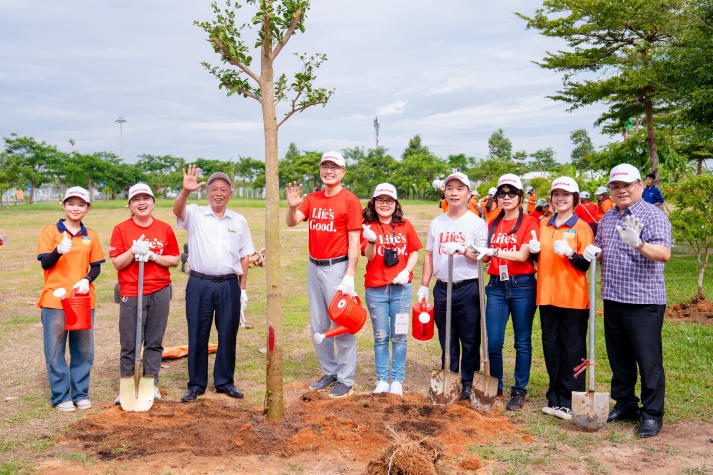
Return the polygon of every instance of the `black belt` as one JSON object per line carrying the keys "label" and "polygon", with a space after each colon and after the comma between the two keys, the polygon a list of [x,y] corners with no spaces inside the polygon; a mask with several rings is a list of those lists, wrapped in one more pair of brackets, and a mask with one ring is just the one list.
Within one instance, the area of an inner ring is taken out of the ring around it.
{"label": "black belt", "polygon": [[[466,279],[468,280],[464,280],[457,282],[452,283],[452,287],[453,289],[457,289],[464,286],[475,283],[478,279]],[[447,282],[439,280],[437,280],[437,283],[442,285],[447,286]]]}
{"label": "black belt", "polygon": [[318,266],[330,266],[337,263],[343,262],[348,260],[348,255],[344,255],[339,257],[328,259],[316,259],[309,255],[309,261]]}
{"label": "black belt", "polygon": [[191,276],[207,280],[214,282],[221,282],[235,278],[237,278],[237,274],[217,275],[208,275],[192,270],[191,269],[190,276]]}

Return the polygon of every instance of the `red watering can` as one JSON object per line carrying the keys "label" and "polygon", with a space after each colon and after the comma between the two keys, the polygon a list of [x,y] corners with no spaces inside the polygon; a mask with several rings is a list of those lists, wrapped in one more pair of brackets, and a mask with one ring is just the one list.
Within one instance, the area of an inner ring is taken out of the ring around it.
{"label": "red watering can", "polygon": [[358,296],[353,296],[337,291],[329,306],[328,311],[331,320],[338,325],[323,333],[315,333],[313,337],[316,344],[321,343],[324,339],[346,333],[356,334],[363,326],[366,320],[367,314],[366,310],[361,306],[361,302]]}
{"label": "red watering can", "polygon": [[434,334],[434,305],[426,303],[426,299],[422,299],[421,302],[416,302],[412,308],[412,334],[416,339],[425,341],[431,339]]}

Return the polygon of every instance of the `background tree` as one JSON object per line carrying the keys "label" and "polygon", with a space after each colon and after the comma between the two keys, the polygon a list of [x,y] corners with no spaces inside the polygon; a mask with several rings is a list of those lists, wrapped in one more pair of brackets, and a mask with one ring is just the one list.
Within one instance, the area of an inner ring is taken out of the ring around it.
{"label": "background tree", "polygon": [[397,189],[400,197],[415,199],[424,199],[429,188],[432,188],[431,183],[436,177],[443,177],[450,172],[446,161],[432,154],[428,148],[421,143],[421,137],[417,135],[410,140],[397,167],[397,173],[391,178],[391,182]]}
{"label": "background tree", "polygon": [[574,147],[571,153],[571,163],[576,167],[582,170],[588,169],[592,169],[591,155],[595,150],[593,143],[586,129],[576,129],[570,133],[570,140]]}
{"label": "background tree", "polygon": [[691,176],[670,189],[666,199],[673,203],[674,209],[669,216],[672,226],[673,236],[676,242],[683,242],[689,245],[697,255],[698,267],[697,293],[692,300],[696,301],[705,298],[703,294],[703,282],[705,271],[713,244],[713,174]]}
{"label": "background tree", "polygon": [[[141,154],[139,159],[136,163],[137,168],[142,171],[142,175],[141,179],[151,186],[154,192],[158,194],[163,194],[166,188],[175,189],[179,189],[182,185],[182,170],[187,165],[183,158],[166,155]],[[204,172],[207,170],[201,168]]]}
{"label": "background tree", "polygon": [[[666,87],[660,76],[660,59],[676,44],[685,6],[685,2],[666,0],[612,0],[605,2],[594,0],[546,0],[533,16],[515,13],[527,22],[527,27],[539,30],[542,35],[564,39],[570,49],[548,54],[539,65],[544,68],[564,72],[563,82],[564,88],[550,98],[568,103],[570,110],[600,102],[610,105],[609,110],[600,117],[596,124],[610,123],[608,131],[622,130],[626,120],[643,114],[647,132],[646,139],[651,172],[658,176],[659,168],[655,130],[655,114],[666,110],[668,106]],[[582,73],[580,80],[577,73]]]}
{"label": "background tree", "polygon": [[18,185],[22,186],[26,184],[30,185],[30,190],[28,198],[28,203],[33,203],[35,189],[46,183],[50,183],[54,178],[49,171],[57,163],[61,160],[61,154],[54,145],[49,145],[44,142],[39,143],[32,137],[19,137],[14,133],[9,137],[4,139],[7,164],[12,163],[12,173]]}
{"label": "background tree", "polygon": [[544,171],[556,167],[557,163],[554,157],[554,150],[550,147],[538,150],[530,155],[532,159],[531,166],[532,169],[540,171]]}
{"label": "background tree", "polygon": [[512,143],[510,139],[505,136],[503,129],[499,129],[492,133],[488,140],[488,148],[489,150],[488,157],[506,161],[510,161],[512,158]]}
{"label": "background tree", "polygon": [[[280,227],[278,152],[278,129],[291,115],[316,105],[325,105],[334,91],[314,87],[315,71],[327,57],[322,54],[295,54],[301,68],[289,81],[285,74],[275,77],[275,62],[285,46],[294,35],[305,30],[304,23],[310,4],[309,0],[246,0],[246,4],[254,7],[255,11],[245,23],[235,23],[241,6],[239,1],[225,0],[223,8],[216,2],[211,3],[215,18],[211,21],[195,22],[208,36],[208,40],[221,60],[221,67],[203,63],[207,70],[218,79],[220,87],[226,89],[229,96],[235,93],[257,100],[261,107],[264,131],[266,182],[266,223],[265,242],[268,256],[266,262],[267,312],[268,331],[265,410],[269,418],[282,419],[284,411],[282,356],[283,342],[281,312],[280,263]],[[253,57],[250,52],[253,45],[260,60],[259,74],[252,69]],[[277,105],[286,102],[286,109],[278,123]]]}

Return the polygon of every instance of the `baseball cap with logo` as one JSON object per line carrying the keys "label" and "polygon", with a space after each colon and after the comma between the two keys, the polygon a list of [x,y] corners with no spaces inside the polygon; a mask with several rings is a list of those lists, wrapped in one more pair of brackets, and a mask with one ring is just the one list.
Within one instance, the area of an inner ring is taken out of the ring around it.
{"label": "baseball cap with logo", "polygon": [[508,185],[517,189],[523,190],[523,185],[521,179],[517,175],[509,173],[501,176],[498,181],[497,188],[499,188],[504,185]]}
{"label": "baseball cap with logo", "polygon": [[603,186],[599,186],[595,191],[595,195],[602,195],[607,193],[607,189]]}
{"label": "baseball cap with logo", "polygon": [[89,204],[90,202],[90,196],[89,191],[82,187],[77,186],[71,187],[66,190],[63,200],[64,203],[68,198],[73,197],[77,197],[83,200]]}
{"label": "baseball cap with logo", "polygon": [[560,189],[569,193],[579,193],[579,189],[578,185],[575,180],[568,176],[564,176],[558,178],[554,180],[550,188],[550,195],[554,189]]}
{"label": "baseball cap with logo", "polygon": [[455,179],[470,189],[470,181],[466,175],[461,172],[454,172],[446,178],[443,181],[444,186],[447,186],[448,182]]}
{"label": "baseball cap with logo", "polygon": [[130,201],[136,196],[140,194],[145,194],[150,196],[155,199],[151,189],[146,183],[138,183],[129,188],[128,194],[128,201]]}
{"label": "baseball cap with logo", "polygon": [[334,151],[329,151],[324,153],[320,161],[320,165],[326,162],[331,162],[344,169],[346,166],[345,160],[341,153]]}
{"label": "baseball cap with logo", "polygon": [[497,192],[497,188],[495,187],[490,187],[488,191],[488,195],[494,196]]}
{"label": "baseball cap with logo", "polygon": [[382,183],[377,185],[372,196],[373,197],[384,196],[388,196],[398,201],[397,192],[394,186],[388,183]]}
{"label": "baseball cap with logo", "polygon": [[231,188],[232,188],[232,181],[228,176],[228,175],[222,172],[216,172],[212,174],[211,174],[208,179],[206,185],[207,186],[211,184],[214,180],[220,179],[226,181]]}
{"label": "baseball cap with logo", "polygon": [[586,191],[581,191],[580,194],[580,198],[585,199],[590,199],[590,194]]}
{"label": "baseball cap with logo", "polygon": [[615,181],[618,181],[628,183],[632,183],[641,180],[641,176],[639,170],[630,164],[625,163],[616,166],[611,170],[609,180],[607,184],[608,185]]}

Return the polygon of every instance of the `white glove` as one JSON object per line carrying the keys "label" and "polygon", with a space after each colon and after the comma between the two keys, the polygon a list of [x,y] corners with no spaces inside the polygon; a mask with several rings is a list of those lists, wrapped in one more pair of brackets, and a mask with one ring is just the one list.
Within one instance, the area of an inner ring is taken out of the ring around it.
{"label": "white glove", "polygon": [[485,257],[491,257],[495,255],[495,249],[491,248],[481,247],[475,247],[474,249],[477,254],[477,259],[481,259]]}
{"label": "white glove", "polygon": [[241,290],[240,303],[240,327],[245,327],[246,323],[245,312],[248,301],[248,298],[246,290]]}
{"label": "white glove", "polygon": [[377,236],[375,232],[371,229],[369,225],[364,224],[363,226],[362,224],[363,229],[363,233],[362,234],[365,240],[366,240],[370,243],[375,243],[377,239]]}
{"label": "white glove", "polygon": [[[150,246],[148,241],[144,239],[143,233],[137,240],[134,240],[131,248],[131,252],[135,255],[135,259],[138,260],[139,256],[150,253]],[[146,260],[143,261],[146,262]]]}
{"label": "white glove", "polygon": [[87,278],[83,278],[73,285],[73,289],[77,289],[76,292],[78,294],[88,294],[89,292],[89,281]]}
{"label": "white glove", "polygon": [[531,230],[532,239],[528,242],[529,247],[529,251],[534,254],[539,253],[541,249],[541,245],[537,237],[535,230]]}
{"label": "white glove", "polygon": [[444,249],[446,253],[450,254],[461,253],[461,254],[465,253],[466,249],[464,245],[456,242],[448,242],[443,245],[443,249]]}
{"label": "white glove", "polygon": [[157,257],[157,256],[154,252],[150,251],[148,251],[148,252],[140,254],[136,254],[135,256],[135,260],[141,262],[156,261]]}
{"label": "white glove", "polygon": [[72,245],[72,239],[68,236],[67,231],[63,232],[63,238],[59,245],[58,244],[56,248],[58,253],[61,255],[68,253],[71,249]]}
{"label": "white glove", "polygon": [[352,295],[356,295],[354,288],[354,276],[345,275],[337,289],[338,290],[342,291],[342,293]]}
{"label": "white glove", "polygon": [[407,269],[403,269],[394,279],[392,283],[398,285],[404,285],[408,284],[409,280],[410,273]]}
{"label": "white glove", "polygon": [[430,290],[428,286],[421,286],[418,291],[417,294],[417,300],[420,302],[424,300],[428,303],[428,298]]}
{"label": "white glove", "polygon": [[639,219],[632,215],[627,215],[624,219],[623,225],[617,225],[616,228],[623,242],[633,248],[638,247],[641,243],[639,236],[644,226]]}
{"label": "white glove", "polygon": [[567,242],[566,238],[563,238],[554,242],[554,250],[555,254],[564,256],[571,257],[575,252]]}
{"label": "white glove", "polygon": [[583,254],[584,259],[585,259],[589,262],[590,262],[594,259],[595,259],[598,254],[601,253],[601,249],[598,247],[592,244],[590,244],[584,249]]}

